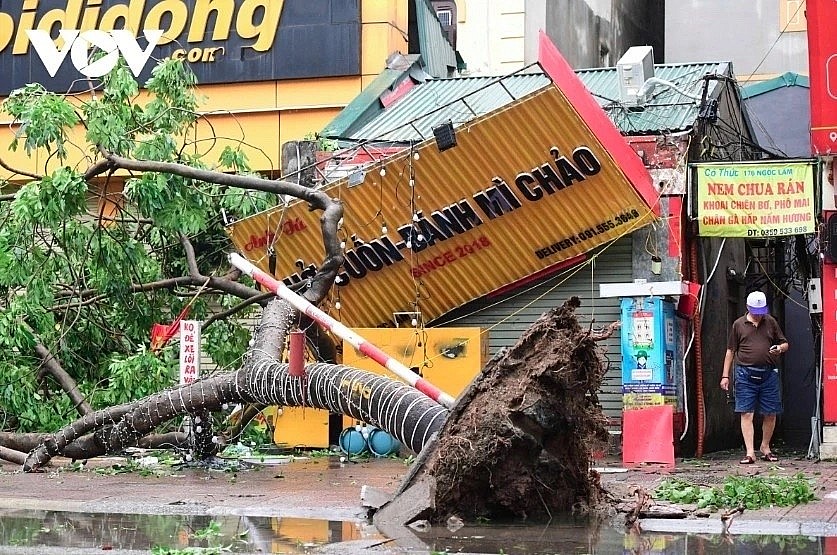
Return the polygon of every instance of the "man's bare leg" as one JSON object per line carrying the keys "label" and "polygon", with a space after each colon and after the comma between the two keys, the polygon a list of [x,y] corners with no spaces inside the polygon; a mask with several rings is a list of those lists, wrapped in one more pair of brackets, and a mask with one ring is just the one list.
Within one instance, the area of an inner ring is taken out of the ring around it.
{"label": "man's bare leg", "polygon": [[[740,413],[740,424],[746,450],[746,454],[755,460],[754,443],[754,423],[753,425],[754,416],[754,412],[747,412],[745,413]],[[775,415],[774,417],[774,425],[775,423]]]}

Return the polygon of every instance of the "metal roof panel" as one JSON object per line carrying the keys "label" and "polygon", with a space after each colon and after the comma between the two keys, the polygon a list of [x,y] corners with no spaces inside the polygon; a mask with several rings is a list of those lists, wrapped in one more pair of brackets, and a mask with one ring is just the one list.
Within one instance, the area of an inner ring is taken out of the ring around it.
{"label": "metal roof panel", "polygon": [[[544,87],[551,82],[542,72],[526,73],[521,72],[501,77],[467,77],[430,80],[417,86],[395,104],[344,139],[401,143],[415,143],[432,137],[432,127],[449,120],[456,126],[495,110]],[[655,66],[655,77],[673,84],[674,88],[658,85],[651,91],[649,99],[641,109],[630,109],[620,104],[616,67],[576,70],[577,75],[624,135],[656,134],[661,132],[688,130],[694,123],[699,112],[698,101],[683,94],[701,96],[705,75],[716,74],[731,77],[730,65],[724,61],[686,64],[661,64]],[[709,80],[707,93],[711,99],[716,92],[718,81]]]}

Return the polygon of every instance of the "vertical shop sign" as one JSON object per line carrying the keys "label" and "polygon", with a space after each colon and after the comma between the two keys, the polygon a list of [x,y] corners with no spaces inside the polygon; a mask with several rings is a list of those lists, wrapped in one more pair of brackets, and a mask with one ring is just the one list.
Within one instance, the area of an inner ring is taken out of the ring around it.
{"label": "vertical shop sign", "polygon": [[180,326],[180,385],[190,384],[199,378],[200,371],[200,366],[201,326],[201,322],[193,320],[182,320]]}
{"label": "vertical shop sign", "polygon": [[837,154],[837,35],[834,31],[834,23],[837,19],[837,0],[807,0],[809,68],[810,76],[811,131],[812,154],[816,155]]}

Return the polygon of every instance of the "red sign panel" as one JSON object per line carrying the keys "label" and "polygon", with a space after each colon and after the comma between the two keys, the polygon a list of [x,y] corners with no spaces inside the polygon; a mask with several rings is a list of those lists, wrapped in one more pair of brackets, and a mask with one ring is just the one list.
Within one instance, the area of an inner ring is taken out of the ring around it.
{"label": "red sign panel", "polygon": [[816,155],[833,154],[837,153],[837,35],[834,31],[834,23],[837,19],[837,0],[807,0],[807,5],[809,60],[811,111],[811,132],[812,152]]}
{"label": "red sign panel", "polygon": [[[837,266],[826,259],[823,265],[822,278],[822,291],[827,292],[823,294],[823,421],[830,424],[837,423],[837,296],[831,292],[837,291]],[[832,213],[825,213],[826,221]]]}

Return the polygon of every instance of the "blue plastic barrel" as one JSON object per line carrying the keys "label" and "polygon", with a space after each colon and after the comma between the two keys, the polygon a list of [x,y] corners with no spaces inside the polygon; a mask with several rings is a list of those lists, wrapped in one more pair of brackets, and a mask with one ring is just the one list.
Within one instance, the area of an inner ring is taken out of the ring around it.
{"label": "blue plastic barrel", "polygon": [[401,443],[393,436],[384,430],[375,428],[369,435],[368,442],[368,448],[375,456],[384,457],[397,452],[401,448]]}
{"label": "blue plastic barrel", "polygon": [[356,430],[355,427],[348,427],[342,431],[339,437],[339,446],[342,452],[350,456],[358,455],[364,453],[367,449],[367,442],[360,431]]}

